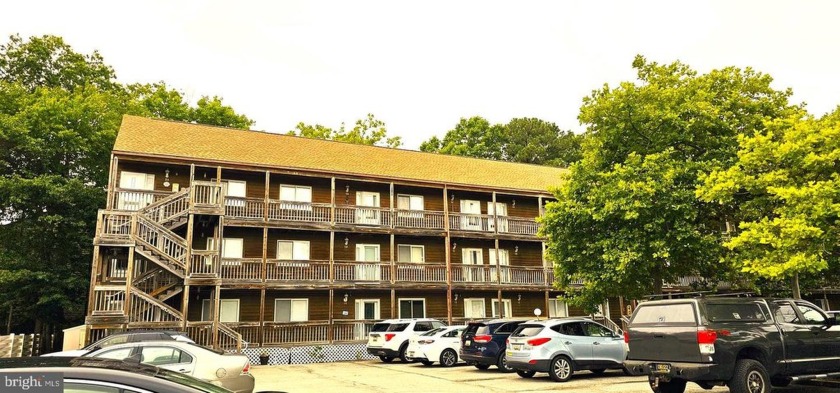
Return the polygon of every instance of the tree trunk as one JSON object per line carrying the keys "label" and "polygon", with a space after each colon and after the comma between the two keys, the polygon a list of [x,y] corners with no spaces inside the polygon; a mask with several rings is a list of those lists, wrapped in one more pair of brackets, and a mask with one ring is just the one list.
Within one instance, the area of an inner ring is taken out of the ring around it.
{"label": "tree trunk", "polygon": [[9,306],[9,310],[6,327],[6,334],[11,334],[11,327],[13,312],[13,306],[10,302]]}
{"label": "tree trunk", "polygon": [[793,299],[801,299],[801,296],[799,282],[799,277],[798,273],[795,273],[793,277],[792,284]]}

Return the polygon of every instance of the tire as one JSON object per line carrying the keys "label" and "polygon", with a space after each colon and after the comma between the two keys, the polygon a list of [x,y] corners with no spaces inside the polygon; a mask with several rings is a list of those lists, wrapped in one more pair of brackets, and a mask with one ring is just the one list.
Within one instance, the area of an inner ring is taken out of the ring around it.
{"label": "tire", "polygon": [[537,373],[534,371],[528,371],[520,370],[516,370],[516,374],[521,377],[524,378],[531,378]]}
{"label": "tire", "polygon": [[626,367],[622,366],[622,371],[625,376],[633,376],[634,374]]}
{"label": "tire", "polygon": [[400,360],[404,363],[409,363],[411,360],[407,358],[406,353],[408,344],[407,342],[403,344],[402,344],[399,349],[399,356]]}
{"label": "tire", "polygon": [[497,359],[496,365],[499,370],[504,373],[511,373],[515,371],[514,369],[507,364],[505,352],[502,352]]}
{"label": "tire", "polygon": [[569,380],[574,372],[574,368],[571,361],[568,357],[562,355],[553,359],[550,363],[548,373],[552,380],[556,382],[565,382]]}
{"label": "tire", "polygon": [[432,361],[424,360],[419,361],[425,366],[430,366],[434,363]]}
{"label": "tire", "polygon": [[592,369],[590,370],[593,374],[598,375],[603,375],[606,369],[601,368],[599,369]]}
{"label": "tire", "polygon": [[458,355],[454,350],[447,348],[441,353],[439,361],[442,367],[452,367],[457,363],[458,359]]}
{"label": "tire", "polygon": [[393,357],[381,356],[379,356],[379,358],[382,362],[387,363],[391,363],[394,359]]}
{"label": "tire", "polygon": [[661,381],[659,382],[658,386],[654,388],[654,380],[649,378],[649,382],[653,393],[683,393],[686,388],[687,381],[682,379],[673,379],[667,382]]}
{"label": "tire", "polygon": [[732,379],[727,384],[731,393],[767,393],[771,392],[770,379],[765,367],[758,361],[751,359],[739,359],[736,364]]}
{"label": "tire", "polygon": [[489,369],[490,365],[486,364],[474,364],[474,367],[480,370],[485,370]]}

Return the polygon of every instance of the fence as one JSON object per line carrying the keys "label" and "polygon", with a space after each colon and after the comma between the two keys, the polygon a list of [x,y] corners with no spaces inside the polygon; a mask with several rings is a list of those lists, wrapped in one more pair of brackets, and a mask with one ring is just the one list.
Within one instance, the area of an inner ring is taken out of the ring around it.
{"label": "fence", "polygon": [[0,336],[0,358],[20,357],[31,356],[36,356],[40,355],[40,336],[36,334],[10,334],[12,335]]}

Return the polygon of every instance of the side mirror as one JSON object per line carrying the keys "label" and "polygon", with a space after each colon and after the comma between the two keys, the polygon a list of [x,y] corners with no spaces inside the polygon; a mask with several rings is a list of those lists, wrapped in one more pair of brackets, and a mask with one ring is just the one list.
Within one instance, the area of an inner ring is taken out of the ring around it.
{"label": "side mirror", "polygon": [[838,321],[832,316],[828,316],[825,321],[825,325],[828,327],[830,327],[838,324]]}

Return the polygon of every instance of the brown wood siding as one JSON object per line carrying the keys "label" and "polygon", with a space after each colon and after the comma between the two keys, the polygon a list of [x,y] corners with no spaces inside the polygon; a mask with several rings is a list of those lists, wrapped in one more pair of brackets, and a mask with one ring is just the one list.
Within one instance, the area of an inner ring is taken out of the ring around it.
{"label": "brown wood siding", "polygon": [[620,325],[621,315],[622,317],[622,312],[618,297],[608,298],[609,309],[609,313],[608,318]]}
{"label": "brown wood siding", "polygon": [[210,216],[206,216],[196,215],[194,221],[193,242],[192,246],[193,250],[205,250],[207,246],[207,238],[212,238],[218,223],[218,218]]}
{"label": "brown wood siding", "polygon": [[262,258],[262,251],[263,247],[262,243],[263,235],[263,230],[258,228],[234,227],[225,226],[223,233],[224,238],[228,239],[235,238],[243,238],[243,258]]}
{"label": "brown wood siding", "polygon": [[427,237],[399,236],[395,236],[395,253],[394,258],[396,262],[399,257],[399,245],[422,245],[424,248],[424,252],[425,262],[430,263],[445,263],[445,242],[443,238]]}
{"label": "brown wood siding", "polygon": [[[181,189],[189,187],[190,181],[190,167],[182,165],[153,164],[149,163],[128,162],[123,160],[119,160],[117,175],[113,188],[119,188],[121,173],[124,171],[150,174],[154,174],[154,187],[155,191],[173,191],[173,186],[177,183]],[[163,184],[165,179],[165,171],[169,169],[169,176],[170,186],[166,188]]]}
{"label": "brown wood siding", "polygon": [[400,299],[425,299],[425,317],[446,320],[447,316],[446,290],[437,290],[433,291],[396,291],[396,298],[397,304],[394,305],[394,315],[399,317],[399,303]]}
{"label": "brown wood siding", "polygon": [[277,244],[279,240],[301,240],[310,242],[310,260],[324,261],[329,260],[330,248],[329,232],[302,231],[275,229],[269,229],[268,235],[267,252],[267,258],[272,259],[277,258]]}
{"label": "brown wood siding", "polygon": [[[541,243],[535,242],[509,241],[499,241],[499,248],[509,250],[510,266],[525,267],[542,267],[542,250]],[[518,252],[516,251],[516,247],[518,247]]]}
{"label": "brown wood siding", "polygon": [[463,262],[462,251],[466,248],[478,248],[482,249],[483,264],[489,264],[489,254],[488,250],[495,248],[495,242],[491,240],[480,240],[464,238],[455,238],[453,237],[450,244],[457,243],[457,247],[452,252],[452,264],[459,264]]}
{"label": "brown wood siding", "polygon": [[322,178],[298,176],[294,176],[275,174],[271,174],[270,178],[269,193],[269,198],[274,199],[279,199],[280,189],[280,185],[285,185],[308,186],[312,188],[312,203],[318,203],[329,204],[331,201],[331,178]]}
{"label": "brown wood siding", "polygon": [[[334,303],[333,318],[338,320],[343,319],[362,319],[362,315],[356,315],[355,302],[360,299],[371,300],[375,299],[380,301],[380,319],[386,319],[390,318],[391,302],[390,291],[372,290],[367,291],[345,290],[334,290]],[[344,303],[344,294],[348,294],[348,302]],[[347,311],[347,315],[343,315],[343,311]]]}
{"label": "brown wood siding", "polygon": [[[343,232],[337,232],[335,235],[335,243],[334,260],[341,261],[352,261],[356,260],[356,244],[378,244],[380,247],[380,261],[390,261],[390,238],[388,235],[368,234],[351,233]],[[345,238],[349,239],[346,248],[344,244]]]}
{"label": "brown wood siding", "polygon": [[246,181],[246,197],[264,199],[265,197],[265,173],[261,172],[231,170],[223,169],[222,172],[222,180]]}
{"label": "brown wood siding", "polygon": [[375,192],[379,193],[380,207],[385,208],[390,208],[390,185],[386,183],[362,182],[336,179],[336,205],[356,205],[356,194],[361,191],[366,192]]}
{"label": "brown wood siding", "polygon": [[267,290],[265,302],[265,321],[270,322],[274,321],[274,309],[275,299],[308,299],[308,311],[309,313],[308,320],[313,321],[321,321],[329,319],[329,292],[325,290],[320,291],[284,290]]}
{"label": "brown wood siding", "polygon": [[454,200],[450,201],[450,212],[460,212],[461,200],[476,200],[480,202],[482,214],[487,214],[487,202],[492,202],[492,194],[488,193],[481,193],[458,190],[449,190],[450,199],[454,194]]}
{"label": "brown wood siding", "polygon": [[[529,197],[503,195],[497,194],[497,202],[507,204],[507,212],[508,216],[519,217],[525,217],[530,218],[539,216],[538,199]],[[513,203],[514,199],[516,203],[514,207]]]}
{"label": "brown wood siding", "polygon": [[[513,317],[519,317],[536,318],[533,311],[538,308],[541,310],[541,318],[546,317],[548,313],[547,309],[546,311],[544,292],[503,292],[503,298],[511,298]],[[519,301],[519,296],[521,294],[522,298]]]}
{"label": "brown wood siding", "polygon": [[[259,322],[260,290],[222,289],[220,299],[239,299],[239,322]],[[205,299],[211,299],[212,294],[215,290],[211,287],[205,287],[197,288],[193,287],[190,292],[189,307],[187,315],[189,321],[201,321],[202,305]]]}
{"label": "brown wood siding", "polygon": [[443,188],[439,189],[418,187],[404,186],[395,184],[395,193],[394,197],[395,209],[397,206],[397,195],[419,195],[423,197],[424,206],[422,210],[431,211],[444,211],[443,198]]}

